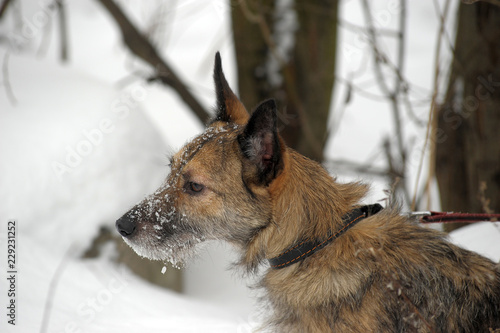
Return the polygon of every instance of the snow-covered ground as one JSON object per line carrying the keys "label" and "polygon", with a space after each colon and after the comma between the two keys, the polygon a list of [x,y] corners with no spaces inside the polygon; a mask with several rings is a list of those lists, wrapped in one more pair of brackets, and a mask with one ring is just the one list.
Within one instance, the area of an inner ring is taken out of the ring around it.
{"label": "snow-covered ground", "polygon": [[[143,73],[148,70],[130,57],[121,45],[117,29],[96,1],[67,1],[70,30],[70,62],[62,66],[57,60],[57,23],[42,20],[50,16],[42,1],[22,1],[23,29],[14,31],[8,19],[0,24],[0,33],[16,40],[21,51],[0,43],[0,60],[8,53],[9,82],[16,99],[15,106],[6,96],[4,86],[0,86],[0,240],[2,246],[0,290],[0,332],[38,332],[44,322],[49,332],[249,332],[259,325],[259,308],[255,303],[255,294],[245,286],[253,282],[226,270],[234,254],[228,245],[218,244],[208,247],[185,272],[185,294],[179,295],[146,283],[122,267],[115,266],[106,258],[82,261],[79,257],[101,225],[112,226],[115,220],[132,205],[155,189],[167,173],[167,155],[203,129],[175,94],[158,85],[149,85],[130,75],[132,71]],[[162,47],[166,57],[207,107],[213,106],[212,61],[215,50],[221,50],[226,74],[234,87],[236,81],[229,20],[229,9],[225,0],[187,0],[167,3],[161,13],[168,23],[164,28]],[[331,118],[338,131],[328,145],[327,155],[333,158],[364,161],[374,152],[382,137],[391,131],[391,117],[386,105],[356,95],[341,119]],[[414,2],[409,7],[408,30],[408,57],[405,75],[418,86],[431,87],[432,57],[438,21],[431,2]],[[500,261],[500,230],[489,223],[470,226],[451,235],[453,241]],[[17,316],[16,327],[6,324],[7,276],[7,222],[16,219]],[[356,34],[342,29],[339,64],[343,77],[357,70],[364,60],[357,56],[367,53],[366,45],[356,38]],[[122,1],[142,26],[161,1],[151,1],[148,7],[138,1]],[[396,21],[394,9],[383,1],[374,1],[375,14],[381,25],[394,26]],[[360,24],[364,22],[356,1],[344,1],[342,7],[343,19]],[[377,201],[384,197],[382,190],[386,185],[374,179],[374,190],[367,201]],[[46,54],[35,56],[47,31],[52,31]],[[345,87],[339,84],[337,96],[342,96]],[[352,129],[364,134],[352,138]],[[415,111],[425,114],[428,105]]]}

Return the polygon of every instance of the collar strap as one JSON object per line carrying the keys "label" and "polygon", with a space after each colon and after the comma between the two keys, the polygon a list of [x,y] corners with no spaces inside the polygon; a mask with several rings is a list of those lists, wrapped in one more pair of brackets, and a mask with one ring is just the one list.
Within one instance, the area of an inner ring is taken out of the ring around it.
{"label": "collar strap", "polygon": [[365,218],[378,213],[383,207],[379,204],[374,204],[372,205],[367,205],[354,209],[350,211],[342,217],[342,227],[338,230],[334,232],[330,231],[325,239],[309,239],[302,241],[286,250],[284,252],[277,256],[268,260],[272,269],[280,269],[289,266],[310,256],[323,248],[344,233],[358,222]]}

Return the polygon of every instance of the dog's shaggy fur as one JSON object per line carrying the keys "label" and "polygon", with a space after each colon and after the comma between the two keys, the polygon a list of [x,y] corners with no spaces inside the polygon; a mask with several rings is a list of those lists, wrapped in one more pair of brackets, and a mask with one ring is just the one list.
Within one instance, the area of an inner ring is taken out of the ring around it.
{"label": "dog's shaggy fur", "polygon": [[[204,133],[189,143],[173,157],[170,175],[159,190],[132,209],[117,221],[117,227],[124,238],[139,254],[156,260],[187,261],[196,244],[208,239],[222,239],[234,244],[241,252],[240,264],[250,272],[303,239],[324,239],[327,233],[340,229],[343,215],[358,207],[368,187],[359,183],[339,184],[317,163],[286,147],[276,130],[276,104],[271,100],[264,102],[250,115],[228,86],[217,54],[214,74],[218,101],[216,117]],[[377,214],[364,219],[327,246],[304,260],[281,269],[267,269],[261,281],[274,312],[270,321],[279,332],[484,332],[500,328],[500,269],[490,260],[449,243],[444,234],[420,226],[390,207]]]}

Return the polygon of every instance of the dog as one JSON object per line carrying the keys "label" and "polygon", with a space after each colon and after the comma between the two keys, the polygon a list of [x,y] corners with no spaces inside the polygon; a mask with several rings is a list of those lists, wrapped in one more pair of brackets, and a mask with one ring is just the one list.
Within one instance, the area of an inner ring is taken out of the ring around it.
{"label": "dog", "polygon": [[265,271],[260,283],[273,310],[268,324],[278,332],[487,332],[500,329],[500,268],[490,260],[449,243],[443,233],[422,226],[401,213],[397,207],[360,204],[368,189],[367,185],[358,182],[343,184],[336,182],[320,164],[305,157],[286,146],[277,131],[277,105],[272,99],[263,102],[250,114],[228,85],[223,72],[219,52],[215,56],[214,76],[217,105],[215,118],[208,124],[205,132],[188,143],[170,159],[171,173],[156,192],[146,198],[117,220],[116,226],[125,241],[141,256],[154,260],[167,260],[178,266],[189,261],[199,244],[207,240],[224,240],[234,245],[240,253],[238,265],[248,272]]}

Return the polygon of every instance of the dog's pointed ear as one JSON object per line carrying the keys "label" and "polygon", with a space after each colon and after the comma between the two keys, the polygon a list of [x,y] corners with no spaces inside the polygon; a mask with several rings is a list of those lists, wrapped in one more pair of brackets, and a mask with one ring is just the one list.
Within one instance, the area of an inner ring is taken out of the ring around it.
{"label": "dog's pointed ear", "polygon": [[238,137],[238,141],[243,154],[251,163],[257,167],[257,182],[262,185],[268,185],[277,176],[283,165],[281,150],[281,142],[277,130],[277,109],[275,100],[271,99],[261,103],[254,111],[244,130]]}
{"label": "dog's pointed ear", "polygon": [[249,118],[249,114],[244,106],[238,98],[233,92],[229,86],[222,70],[221,58],[219,52],[217,52],[215,57],[214,74],[215,87],[216,89],[217,107],[216,116],[214,121],[221,121],[239,124],[240,125],[246,124]]}

